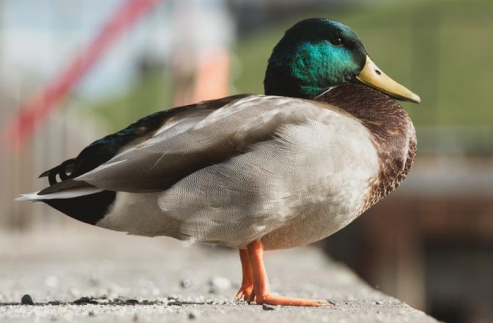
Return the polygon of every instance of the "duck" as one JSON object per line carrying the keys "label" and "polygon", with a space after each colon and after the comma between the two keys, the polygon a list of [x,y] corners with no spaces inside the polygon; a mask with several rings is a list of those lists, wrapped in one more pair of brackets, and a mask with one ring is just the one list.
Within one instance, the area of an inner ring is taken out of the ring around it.
{"label": "duck", "polygon": [[148,115],[122,130],[94,141],[76,156],[39,175],[48,178],[49,186],[38,192],[22,195],[17,199],[42,202],[77,220],[103,228],[149,237],[166,236],[185,241],[207,243],[238,249],[242,268],[242,282],[235,299],[264,304],[287,306],[329,306],[329,301],[278,296],[271,291],[263,259],[263,251],[291,248],[311,243],[327,237],[343,228],[395,189],[406,177],[415,158],[417,143],[413,122],[396,100],[421,103],[418,96],[386,75],[371,59],[358,35],[345,24],[325,18],[311,18],[299,22],[286,31],[269,58],[264,81],[265,94],[241,94],[174,108]]}

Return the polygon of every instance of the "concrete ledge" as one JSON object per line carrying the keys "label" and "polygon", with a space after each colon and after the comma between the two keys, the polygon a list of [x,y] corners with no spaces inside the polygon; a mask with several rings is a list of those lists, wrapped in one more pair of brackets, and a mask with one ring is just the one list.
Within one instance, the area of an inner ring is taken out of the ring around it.
{"label": "concrete ledge", "polygon": [[[266,264],[273,291],[286,296],[330,299],[336,306],[324,308],[267,307],[232,302],[241,278],[240,262],[236,253],[226,249],[199,246],[183,247],[182,243],[166,238],[153,239],[129,236],[100,229],[82,227],[79,231],[12,235],[5,233],[0,233],[0,322],[24,322],[29,321],[44,322],[63,321],[86,322],[179,322],[193,320],[204,322],[359,322],[437,322],[433,318],[371,288],[341,264],[330,261],[316,247],[304,247],[283,251],[266,252]],[[19,305],[23,294],[29,294],[36,305]]]}

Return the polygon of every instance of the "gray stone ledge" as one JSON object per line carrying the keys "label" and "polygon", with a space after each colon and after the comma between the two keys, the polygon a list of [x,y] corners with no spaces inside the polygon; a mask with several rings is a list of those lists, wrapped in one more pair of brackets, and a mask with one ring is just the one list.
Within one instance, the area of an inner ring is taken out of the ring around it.
{"label": "gray stone ledge", "polygon": [[[268,307],[232,301],[241,280],[240,262],[236,253],[226,249],[200,246],[184,247],[182,243],[166,238],[151,238],[134,237],[90,227],[78,226],[76,231],[62,232],[39,232],[31,235],[0,233],[0,322],[113,322],[237,322],[337,322],[341,323],[362,322],[437,322],[436,320],[398,300],[371,288],[343,265],[329,260],[316,247],[302,247],[289,250],[265,252],[265,260],[273,292],[288,296],[328,299],[334,302],[334,306],[323,308]],[[36,305],[19,305],[23,294],[29,294]],[[78,303],[90,303],[83,305],[74,305],[74,301],[87,296]]]}

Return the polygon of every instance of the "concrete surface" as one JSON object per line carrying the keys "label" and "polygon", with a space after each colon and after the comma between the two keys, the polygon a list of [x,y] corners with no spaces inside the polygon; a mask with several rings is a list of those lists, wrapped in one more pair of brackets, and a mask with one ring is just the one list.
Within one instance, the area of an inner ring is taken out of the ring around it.
{"label": "concrete surface", "polygon": [[[288,296],[330,299],[335,306],[323,308],[267,307],[232,301],[241,280],[240,264],[237,253],[227,249],[201,246],[183,246],[183,243],[166,238],[146,238],[129,236],[101,229],[81,226],[76,229],[42,232],[28,235],[0,232],[0,322],[190,322],[337,322],[341,323],[362,322],[437,322],[433,318],[369,287],[343,265],[329,260],[316,247],[302,247],[284,251],[266,252],[266,264],[273,291]],[[30,295],[36,305],[20,305],[21,297],[26,294]]]}

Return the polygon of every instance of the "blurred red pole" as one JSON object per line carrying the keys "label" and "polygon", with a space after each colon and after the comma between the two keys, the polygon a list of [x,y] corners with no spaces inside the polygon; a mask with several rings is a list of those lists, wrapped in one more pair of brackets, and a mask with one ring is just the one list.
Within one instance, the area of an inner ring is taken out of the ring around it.
{"label": "blurred red pole", "polygon": [[20,149],[34,133],[37,125],[41,124],[48,116],[50,111],[54,109],[59,101],[73,89],[99,60],[112,43],[124,32],[125,28],[129,27],[140,17],[162,0],[126,0],[105,25],[97,36],[87,48],[77,55],[70,65],[52,80],[43,91],[26,102],[21,108],[19,114],[13,117],[5,126],[6,130],[3,136],[4,142],[9,149]]}

